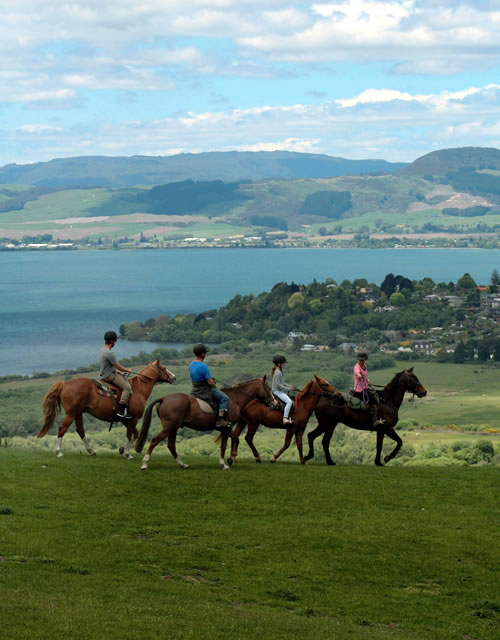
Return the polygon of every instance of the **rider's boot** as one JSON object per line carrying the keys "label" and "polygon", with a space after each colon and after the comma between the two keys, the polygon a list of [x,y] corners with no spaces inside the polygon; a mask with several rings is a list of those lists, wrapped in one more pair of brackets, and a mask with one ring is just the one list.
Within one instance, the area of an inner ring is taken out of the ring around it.
{"label": "rider's boot", "polygon": [[228,413],[226,409],[225,411],[220,411],[215,426],[218,429],[224,429],[229,428],[231,427],[231,423],[229,421],[227,417]]}
{"label": "rider's boot", "polygon": [[127,420],[132,418],[132,417],[128,412],[128,408],[126,404],[120,403],[118,409],[117,413],[117,417],[121,420]]}
{"label": "rider's boot", "polygon": [[293,421],[292,420],[290,417],[283,417],[282,423],[284,424],[282,425],[287,425],[292,424]]}
{"label": "rider's boot", "polygon": [[373,404],[371,405],[370,406],[370,411],[372,419],[373,425],[374,427],[384,424],[385,421],[379,417],[379,409],[378,404]]}

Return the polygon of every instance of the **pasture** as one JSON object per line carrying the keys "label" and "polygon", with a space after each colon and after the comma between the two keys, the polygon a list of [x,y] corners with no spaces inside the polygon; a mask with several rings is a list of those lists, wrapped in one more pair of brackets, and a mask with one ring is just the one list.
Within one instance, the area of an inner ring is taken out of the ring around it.
{"label": "pasture", "polygon": [[0,448],[0,635],[11,640],[40,639],[110,640],[136,637],[184,639],[311,638],[423,640],[497,639],[499,616],[498,468],[489,465],[473,468],[388,467],[261,464],[242,459],[228,472],[220,471],[212,458],[199,456],[185,459],[192,467],[183,471],[168,457],[161,455],[146,473],[140,472],[138,460],[126,461],[115,453],[102,453],[96,458],[70,452],[58,460],[52,452],[10,448]]}

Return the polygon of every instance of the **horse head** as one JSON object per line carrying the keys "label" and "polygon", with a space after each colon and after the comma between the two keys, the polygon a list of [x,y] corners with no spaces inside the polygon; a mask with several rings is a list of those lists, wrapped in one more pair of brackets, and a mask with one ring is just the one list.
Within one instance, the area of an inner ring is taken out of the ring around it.
{"label": "horse head", "polygon": [[176,376],[170,371],[160,364],[158,359],[153,362],[149,361],[147,368],[153,368],[154,373],[157,377],[157,382],[162,383],[172,383],[176,380]]}
{"label": "horse head", "polygon": [[416,395],[420,398],[424,397],[428,394],[426,390],[419,380],[417,376],[413,372],[413,367],[401,373],[401,377],[406,376],[405,390]]}
{"label": "horse head", "polygon": [[340,395],[340,392],[332,385],[328,381],[316,375],[314,377],[318,388],[321,394],[330,397]]}

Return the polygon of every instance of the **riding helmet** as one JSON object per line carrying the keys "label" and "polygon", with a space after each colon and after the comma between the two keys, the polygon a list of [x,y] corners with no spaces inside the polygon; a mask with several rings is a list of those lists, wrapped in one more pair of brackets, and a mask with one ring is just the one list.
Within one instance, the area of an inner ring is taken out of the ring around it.
{"label": "riding helmet", "polygon": [[197,357],[201,357],[201,355],[208,352],[208,347],[202,343],[197,343],[193,348],[193,352]]}
{"label": "riding helmet", "polygon": [[357,357],[358,359],[362,359],[364,360],[368,359],[368,353],[365,351],[360,351],[357,353]]}
{"label": "riding helmet", "polygon": [[104,340],[106,344],[110,344],[113,341],[117,341],[118,339],[116,332],[112,331],[107,331],[104,335]]}
{"label": "riding helmet", "polygon": [[283,364],[287,362],[286,358],[282,355],[278,354],[273,357],[273,363],[276,364]]}

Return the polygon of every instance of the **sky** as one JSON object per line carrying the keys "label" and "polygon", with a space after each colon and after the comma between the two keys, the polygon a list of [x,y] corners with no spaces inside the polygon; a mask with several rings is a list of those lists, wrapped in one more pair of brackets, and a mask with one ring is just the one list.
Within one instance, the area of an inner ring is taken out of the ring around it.
{"label": "sky", "polygon": [[168,155],[214,151],[291,151],[322,154],[353,159],[377,158],[408,163],[433,150],[465,146],[500,147],[500,0],[348,0],[305,2],[270,0],[0,0],[0,166],[12,163],[24,164],[74,156]]}

